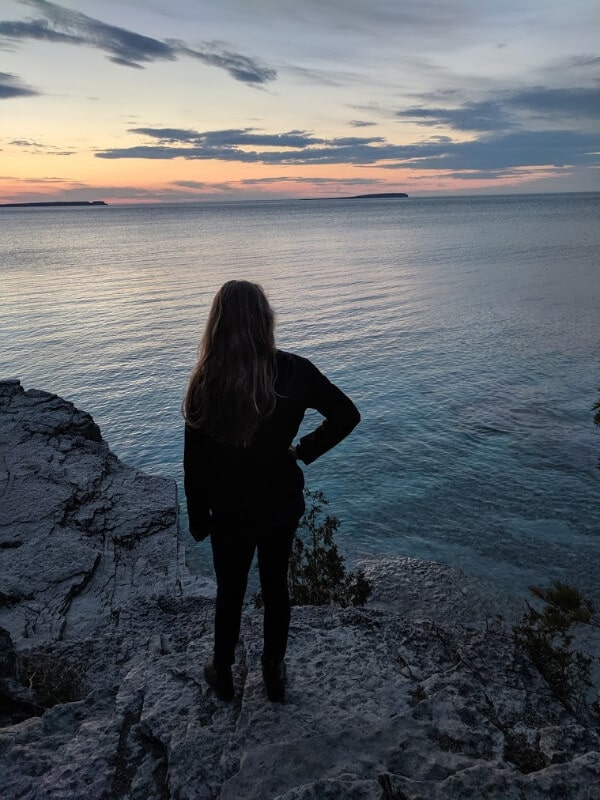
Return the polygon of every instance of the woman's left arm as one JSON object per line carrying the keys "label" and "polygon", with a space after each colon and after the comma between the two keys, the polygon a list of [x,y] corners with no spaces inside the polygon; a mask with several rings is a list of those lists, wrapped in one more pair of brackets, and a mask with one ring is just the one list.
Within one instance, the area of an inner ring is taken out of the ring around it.
{"label": "woman's left arm", "polygon": [[317,369],[310,361],[303,360],[306,371],[305,379],[307,384],[307,406],[315,409],[325,417],[323,423],[310,433],[302,438],[295,448],[294,455],[308,465],[337,444],[349,434],[360,421],[360,414],[351,399]]}

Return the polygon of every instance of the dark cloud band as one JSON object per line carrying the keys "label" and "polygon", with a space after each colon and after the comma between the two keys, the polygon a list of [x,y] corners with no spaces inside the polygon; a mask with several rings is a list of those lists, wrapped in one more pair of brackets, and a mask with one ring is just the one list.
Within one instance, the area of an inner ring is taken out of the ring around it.
{"label": "dark cloud band", "polygon": [[[256,134],[250,129],[202,132],[170,128],[137,128],[130,131],[157,140],[159,144],[143,144],[125,148],[109,149],[95,153],[97,157],[107,159],[136,158],[141,159],[156,159],[217,160],[233,162],[295,166],[304,165],[345,164],[359,166],[375,165],[389,169],[405,168],[423,170],[503,170],[517,167],[577,165],[594,164],[598,141],[594,135],[573,131],[505,131],[490,133],[471,141],[456,142],[448,137],[436,137],[424,142],[407,145],[394,145],[378,137],[350,137],[325,140],[299,130],[283,134]],[[248,149],[248,145],[263,145],[266,149]]]}
{"label": "dark cloud band", "polygon": [[580,121],[600,119],[600,88],[552,88],[539,86],[510,93],[506,93],[497,99],[487,101],[467,103],[456,107],[420,106],[411,107],[397,112],[397,117],[426,126],[443,126],[459,131],[495,131],[520,129],[530,117],[540,117],[546,120],[556,119],[561,128],[574,127]]}

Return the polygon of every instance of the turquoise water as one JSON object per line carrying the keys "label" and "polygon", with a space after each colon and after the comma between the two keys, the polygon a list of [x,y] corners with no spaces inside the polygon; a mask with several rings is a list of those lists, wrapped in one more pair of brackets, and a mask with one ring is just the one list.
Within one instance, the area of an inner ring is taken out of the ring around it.
{"label": "turquoise water", "polygon": [[[444,561],[521,592],[532,581],[572,580],[600,599],[596,578],[600,561],[600,430],[593,425],[590,410],[600,387],[600,213],[600,194],[353,201],[307,201],[137,207],[4,210],[0,216],[1,296],[0,300],[1,376],[19,376],[24,386],[48,389],[66,397],[94,415],[112,449],[128,463],[181,480],[182,422],[178,411],[213,292],[228,278],[242,277],[262,282],[278,314],[278,346],[309,357],[356,401],[364,420],[347,441],[305,470],[307,485],[324,490],[341,520],[339,544],[351,561],[364,555],[398,553]],[[211,573],[209,547],[192,543],[183,532],[194,570]]]}

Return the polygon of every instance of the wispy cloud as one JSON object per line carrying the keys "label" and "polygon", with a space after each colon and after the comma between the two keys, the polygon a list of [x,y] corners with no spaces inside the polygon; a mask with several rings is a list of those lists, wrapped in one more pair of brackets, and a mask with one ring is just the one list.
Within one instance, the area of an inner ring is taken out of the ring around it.
{"label": "wispy cloud", "polygon": [[40,185],[47,184],[59,184],[70,187],[75,186],[84,186],[85,184],[73,182],[61,177],[50,177],[28,178],[0,175],[0,180],[6,181],[10,181],[15,183],[27,185],[28,184]]}
{"label": "wispy cloud", "polygon": [[307,83],[328,87],[339,87],[360,82],[360,76],[356,73],[348,71],[312,68],[295,65],[287,65],[285,71],[290,75]]}
{"label": "wispy cloud", "polygon": [[27,139],[13,139],[6,142],[12,146],[21,149],[30,154],[39,154],[61,156],[69,156],[74,154],[76,150],[63,148]]}
{"label": "wispy cloud", "polygon": [[310,176],[299,177],[289,176],[274,176],[272,177],[243,179],[237,182],[242,185],[249,186],[264,185],[286,183],[302,183],[323,186],[357,186],[378,184],[382,181],[370,178],[337,178]]}
{"label": "wispy cloud", "polygon": [[[440,171],[439,175],[451,176],[453,180],[464,181],[494,181],[496,180],[505,182],[507,178],[517,181],[526,180],[531,180],[532,177],[555,177],[567,171],[570,168],[562,167],[536,167],[533,171],[531,167],[525,168],[506,168],[502,169],[453,171],[450,173],[445,173]],[[428,175],[418,177],[419,180],[423,177],[426,179],[430,176]]]}
{"label": "wispy cloud", "polygon": [[[104,199],[124,202],[131,201],[141,201],[150,202],[158,200],[176,202],[190,197],[175,186],[150,187],[130,185],[98,186],[88,183],[58,177],[24,178],[5,176],[0,176],[0,179],[10,185],[12,191],[5,193],[2,200],[8,202],[15,198],[20,201],[69,200],[87,200]],[[215,190],[213,186],[207,185],[208,189]]]}
{"label": "wispy cloud", "polygon": [[172,185],[178,186],[183,188],[196,189],[204,189],[211,185],[209,183],[191,180],[178,180],[172,182]]}
{"label": "wispy cloud", "polygon": [[477,14],[479,4],[473,0],[455,0],[451,4],[445,0],[404,0],[398,2],[388,1],[366,3],[362,0],[303,0],[302,4],[294,0],[255,0],[254,7],[256,11],[261,11],[290,20],[296,23],[301,22],[318,27],[329,27],[333,25],[345,31],[374,31],[380,33],[391,28],[406,29],[411,36],[418,33],[435,35],[448,32],[472,20]]}
{"label": "wispy cloud", "polygon": [[458,131],[491,131],[513,127],[514,123],[509,117],[501,104],[493,102],[476,102],[456,108],[430,107],[410,107],[396,113],[399,118],[410,120],[420,125],[449,127]]}
{"label": "wispy cloud", "polygon": [[262,65],[254,59],[244,55],[226,50],[219,51],[208,45],[198,48],[193,48],[172,39],[169,43],[175,54],[186,55],[199,60],[208,65],[224,69],[236,80],[251,84],[264,84],[276,79],[278,73],[275,69]]}
{"label": "wispy cloud", "polygon": [[184,189],[198,191],[203,191],[207,190],[214,191],[216,190],[221,191],[231,191],[233,187],[232,187],[231,183],[225,182],[220,182],[214,183],[191,180],[177,180],[171,182],[170,186],[176,186]]}
{"label": "wispy cloud", "polygon": [[576,69],[588,67],[593,67],[597,68],[600,67],[600,56],[589,54],[587,55],[581,55],[572,57],[569,61],[568,66]]}
{"label": "wispy cloud", "polygon": [[19,77],[13,74],[9,73],[0,72],[0,99],[8,99],[20,97],[34,96],[39,94],[38,92],[24,84]]}
{"label": "wispy cloud", "polygon": [[20,0],[21,4],[32,7],[41,17],[20,21],[0,21],[0,39],[13,42],[31,40],[86,46],[106,53],[109,60],[115,64],[141,69],[147,64],[157,61],[175,61],[181,56],[192,57],[208,65],[225,70],[233,78],[244,83],[260,85],[275,79],[277,74],[275,70],[261,64],[253,58],[225,49],[217,49],[214,44],[206,43],[196,48],[177,40],[161,40],[143,35],[120,27],[114,26],[46,0]]}

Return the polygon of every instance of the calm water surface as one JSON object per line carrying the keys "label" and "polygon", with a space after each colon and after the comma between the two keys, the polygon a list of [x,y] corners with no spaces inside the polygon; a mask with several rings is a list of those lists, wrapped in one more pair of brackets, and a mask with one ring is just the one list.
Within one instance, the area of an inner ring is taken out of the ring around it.
{"label": "calm water surface", "polygon": [[[342,522],[339,543],[350,561],[368,554],[398,553],[444,561],[522,592],[531,581],[571,580],[600,599],[597,577],[600,560],[600,431],[593,426],[590,410],[600,384],[600,224],[600,194],[359,201],[308,201],[137,207],[3,210],[0,214],[0,375],[20,377],[24,386],[53,390],[94,415],[112,449],[128,463],[181,480],[182,424],[179,407],[213,293],[228,278],[246,278],[263,283],[278,314],[278,346],[308,356],[356,401],[364,420],[347,442],[304,470],[309,487],[324,489]],[[189,541],[181,522],[193,569],[211,574],[209,547]]]}

